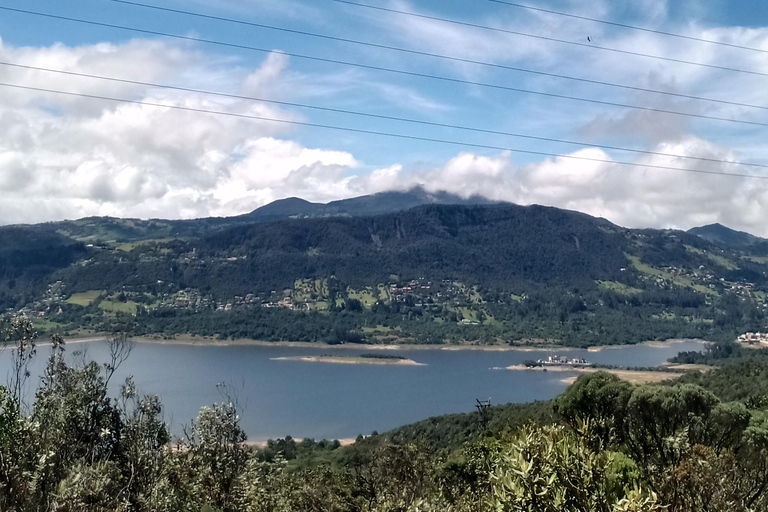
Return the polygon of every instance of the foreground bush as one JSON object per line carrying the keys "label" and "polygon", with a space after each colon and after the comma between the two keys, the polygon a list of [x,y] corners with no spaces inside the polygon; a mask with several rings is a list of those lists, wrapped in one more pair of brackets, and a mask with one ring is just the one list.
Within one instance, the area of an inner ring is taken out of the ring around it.
{"label": "foreground bush", "polygon": [[74,366],[67,362],[62,341],[54,336],[45,373],[34,394],[28,391],[29,364],[36,354],[35,335],[26,319],[18,319],[5,334],[13,344],[14,374],[10,386],[0,388],[0,510],[15,512],[305,512],[564,512],[743,512],[768,510],[768,415],[757,402],[723,402],[707,390],[691,385],[634,387],[607,374],[584,375],[554,403],[560,422],[486,431],[452,451],[435,451],[435,446],[412,439],[394,443],[390,436],[372,436],[344,449],[327,442],[280,440],[261,450],[251,449],[241,428],[235,399],[202,408],[181,439],[172,439],[158,397],[139,394],[129,377],[114,398],[108,385],[118,367],[130,353],[130,341],[124,334],[109,339],[110,361],[102,365],[78,357]]}

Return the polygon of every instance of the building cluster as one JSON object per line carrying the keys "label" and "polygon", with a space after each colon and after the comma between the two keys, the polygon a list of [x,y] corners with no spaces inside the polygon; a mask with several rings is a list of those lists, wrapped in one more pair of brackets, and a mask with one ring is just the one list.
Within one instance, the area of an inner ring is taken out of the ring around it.
{"label": "building cluster", "polygon": [[700,266],[697,270],[678,267],[663,267],[659,270],[673,277],[669,278],[662,275],[641,275],[640,279],[651,282],[657,286],[664,288],[668,288],[680,283],[674,278],[680,278],[683,282],[687,281],[694,285],[699,285],[715,291],[728,291],[742,297],[757,298],[755,291],[756,284],[741,280],[737,282],[732,282],[728,281],[724,278],[718,278],[704,266]]}
{"label": "building cluster", "polygon": [[[230,311],[254,307],[275,308],[282,308],[299,311],[323,310],[329,307],[328,285],[325,280],[299,280],[293,289],[277,290],[266,292],[250,292],[243,295],[237,295],[227,300],[217,300],[201,294],[199,290],[187,289],[174,293],[164,294],[158,298],[157,306],[191,310],[212,309],[223,311]],[[380,297],[392,304],[402,304],[411,300],[416,307],[424,306],[472,304],[482,302],[480,295],[473,289],[447,279],[434,283],[423,276],[403,283],[393,282],[366,289],[362,293],[370,293],[377,301]],[[463,323],[476,324],[480,322],[465,319]],[[352,295],[358,293],[354,290],[348,289],[347,294]]]}
{"label": "building cluster", "polygon": [[55,314],[60,314],[63,312],[61,305],[65,299],[65,285],[59,280],[54,283],[50,284],[42,298],[22,308],[18,313],[23,315],[43,317]]}
{"label": "building cluster", "polygon": [[545,359],[540,359],[535,362],[543,366],[560,366],[564,365],[577,366],[590,366],[592,363],[587,360],[583,358],[574,358],[570,359],[566,357],[556,355],[552,355]]}
{"label": "building cluster", "polygon": [[388,296],[391,303],[397,303],[406,302],[406,298],[410,295],[417,297],[420,297],[426,295],[431,295],[432,283],[431,281],[427,281],[424,277],[422,277],[410,281],[401,285],[397,283],[390,283],[388,286]]}
{"label": "building cluster", "polygon": [[738,342],[750,345],[764,344],[768,345],[768,333],[755,332],[757,333],[747,333],[740,335],[737,339]]}

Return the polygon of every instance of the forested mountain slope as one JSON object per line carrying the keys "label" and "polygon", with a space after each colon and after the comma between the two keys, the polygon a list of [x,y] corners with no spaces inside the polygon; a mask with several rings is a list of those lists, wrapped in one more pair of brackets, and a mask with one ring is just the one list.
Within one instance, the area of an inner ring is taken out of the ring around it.
{"label": "forested mountain slope", "polygon": [[688,229],[688,233],[698,236],[717,245],[729,248],[746,248],[767,241],[745,232],[734,230],[720,224],[712,224],[705,226]]}
{"label": "forested mountain slope", "polygon": [[46,329],[95,328],[120,318],[134,322],[137,332],[169,335],[182,333],[297,341],[443,342],[609,344],[688,336],[722,340],[765,327],[768,260],[745,248],[728,249],[683,231],[626,229],[584,214],[542,206],[431,204],[404,211],[370,216],[342,215],[288,219],[205,230],[205,236],[172,236],[116,244],[81,244],[54,233],[46,234],[72,247],[71,254],[43,276],[56,292],[22,287],[11,292],[9,279],[3,282],[12,304],[26,304],[25,312],[46,315]]}
{"label": "forested mountain slope", "polygon": [[382,282],[394,274],[410,277],[429,276],[435,279],[452,278],[467,279],[486,286],[507,286],[520,281],[543,283],[554,281],[579,282],[585,280],[617,278],[628,262],[624,255],[624,231],[607,222],[555,208],[507,206],[490,207],[426,206],[400,213],[370,217],[314,219],[232,229],[201,240],[199,246],[200,258],[226,256],[243,258],[237,275],[258,280],[273,280],[276,287],[290,285],[296,277],[318,277],[332,274],[353,286]]}
{"label": "forested mountain slope", "polygon": [[54,272],[70,265],[86,256],[85,246],[66,237],[35,227],[5,227],[0,230],[0,309],[20,307],[38,297],[49,283]]}
{"label": "forested mountain slope", "polygon": [[465,198],[444,192],[430,193],[418,187],[408,191],[398,192],[386,192],[325,203],[314,203],[295,197],[275,201],[246,214],[230,217],[215,217],[185,220],[143,219],[125,219],[109,217],[93,217],[40,224],[37,229],[66,236],[85,243],[100,245],[121,245],[139,241],[158,240],[162,241],[171,238],[194,238],[208,235],[214,232],[237,226],[271,222],[293,218],[321,218],[339,216],[363,216],[402,211],[422,205],[435,204],[455,204],[472,205],[493,203],[484,197],[476,196]]}

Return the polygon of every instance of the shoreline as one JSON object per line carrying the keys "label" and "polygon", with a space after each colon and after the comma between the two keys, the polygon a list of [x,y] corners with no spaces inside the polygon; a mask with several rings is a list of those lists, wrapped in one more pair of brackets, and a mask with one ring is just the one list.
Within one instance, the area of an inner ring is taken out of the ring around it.
{"label": "shoreline", "polygon": [[[582,350],[593,353],[608,350],[621,350],[635,347],[666,348],[676,344],[691,342],[708,343],[704,340],[698,339],[672,339],[665,341],[649,341],[627,345],[605,345],[582,348],[552,345],[530,346],[500,345],[481,345],[470,343],[456,344],[331,344],[320,342],[269,341],[246,339],[223,340],[193,335],[178,335],[171,339],[165,339],[153,336],[139,336],[131,338],[138,343],[169,345],[212,346],[218,347],[235,346],[254,346],[308,348],[364,350],[378,351],[397,350],[437,350],[454,351],[471,350],[505,352],[539,352],[555,350],[559,352],[570,352]],[[74,336],[65,338],[65,343],[84,343],[103,340],[105,335],[88,335],[86,336]],[[45,345],[45,341],[37,345]]]}
{"label": "shoreline", "polygon": [[294,361],[320,363],[341,364],[372,365],[412,366],[427,366],[410,359],[387,359],[356,357],[322,356],[288,356],[271,358],[269,360],[278,361]]}
{"label": "shoreline", "polygon": [[[640,385],[641,384],[658,383],[678,378],[684,374],[686,370],[702,370],[702,368],[686,368],[687,365],[669,366],[681,371],[659,371],[637,370],[629,370],[587,367],[576,367],[563,365],[544,367],[527,367],[521,364],[506,367],[506,370],[515,371],[533,371],[563,373],[589,374],[593,373],[602,372],[610,373],[632,384]],[[562,382],[570,385],[574,383],[579,375],[561,379]]]}

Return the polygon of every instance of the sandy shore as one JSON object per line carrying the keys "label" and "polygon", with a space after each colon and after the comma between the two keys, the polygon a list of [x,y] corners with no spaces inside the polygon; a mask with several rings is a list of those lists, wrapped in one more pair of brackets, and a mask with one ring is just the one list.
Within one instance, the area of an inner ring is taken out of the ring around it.
{"label": "sandy shore", "polygon": [[651,348],[666,348],[672,345],[692,342],[709,343],[700,339],[671,339],[666,341],[649,341],[632,345],[609,345],[593,347],[586,349],[590,352],[599,352],[607,350],[611,350],[624,349],[639,346],[643,346]]}
{"label": "sandy shore", "polygon": [[[628,370],[568,366],[564,365],[558,366],[536,367],[530,368],[523,365],[514,365],[506,368],[507,370],[520,371],[536,371],[559,372],[566,372],[582,374],[587,373],[595,373],[601,371],[613,374],[624,380],[636,385],[652,383],[656,383],[677,378],[686,370],[682,368],[675,372],[663,371],[650,371]],[[572,376],[560,380],[567,384],[572,384],[576,380],[578,376]]]}
{"label": "sandy shore", "polygon": [[[134,342],[143,343],[182,345],[219,346],[261,346],[340,349],[352,349],[357,351],[416,350],[444,350],[449,351],[472,350],[508,352],[537,352],[551,350],[555,350],[561,353],[583,350],[578,348],[553,345],[481,345],[472,343],[456,344],[352,344],[334,345],[317,342],[297,342],[283,341],[275,342],[247,339],[225,340],[192,335],[177,335],[172,339],[164,339],[158,336],[133,337]],[[605,350],[618,350],[641,346],[653,348],[663,348],[687,342],[704,342],[703,340],[689,339],[673,339],[664,342],[650,341],[633,345],[612,345],[592,347],[587,348],[588,352],[599,352]],[[75,343],[102,340],[105,336],[90,335],[79,337],[66,337],[66,343]]]}
{"label": "sandy shore", "polygon": [[683,372],[688,371],[697,371],[706,372],[715,369],[715,367],[701,364],[681,364],[665,363],[660,366],[675,371]]}
{"label": "sandy shore", "polygon": [[421,366],[425,365],[410,359],[388,358],[345,357],[327,356],[297,356],[295,357],[281,357],[271,358],[271,360],[282,361],[295,361],[321,363],[344,364],[377,365]]}

